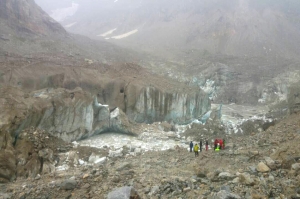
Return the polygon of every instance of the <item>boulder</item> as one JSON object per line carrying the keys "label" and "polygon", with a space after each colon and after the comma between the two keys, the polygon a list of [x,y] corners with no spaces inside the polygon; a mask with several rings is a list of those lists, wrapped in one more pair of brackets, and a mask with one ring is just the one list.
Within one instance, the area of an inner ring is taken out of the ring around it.
{"label": "boulder", "polygon": [[121,148],[117,150],[109,150],[108,158],[109,157],[119,157],[123,156],[123,148]]}
{"label": "boulder", "polygon": [[118,171],[127,170],[131,168],[132,166],[132,164],[127,162],[122,163],[120,166],[118,166],[116,170]]}
{"label": "boulder", "polygon": [[219,172],[218,178],[222,180],[231,180],[235,178],[236,177],[228,172],[221,172],[220,174]]}
{"label": "boulder", "polygon": [[60,188],[64,190],[72,190],[76,187],[77,183],[75,179],[68,179],[64,181],[60,184]]}
{"label": "boulder", "polygon": [[284,157],[282,161],[282,165],[281,163],[283,169],[291,169],[291,167],[295,162],[296,164],[296,162],[294,157],[286,156],[288,157]]}
{"label": "boulder", "polygon": [[172,129],[172,125],[166,122],[161,122],[158,126],[160,130],[167,132],[171,131]]}
{"label": "boulder", "polygon": [[51,163],[48,161],[47,162],[43,162],[42,169],[41,175],[42,174],[47,174],[54,173],[55,171],[55,165]]}
{"label": "boulder", "polygon": [[110,192],[109,194],[108,192],[107,199],[140,199],[140,197],[134,189],[133,187],[125,186],[126,187],[122,187],[115,189],[116,190]]}
{"label": "boulder", "polygon": [[294,163],[296,164],[292,164],[291,168],[296,171],[299,171],[300,169],[300,163]]}
{"label": "boulder", "polygon": [[269,168],[273,170],[276,169],[276,164],[274,160],[271,160],[273,159],[269,157],[265,157],[266,164]]}
{"label": "boulder", "polygon": [[209,199],[241,199],[241,197],[237,195],[232,193],[225,190],[220,190],[222,191],[219,191],[216,195]]}
{"label": "boulder", "polygon": [[43,161],[47,161],[52,162],[53,160],[53,151],[50,149],[46,148],[41,150],[38,152],[39,157],[44,159],[43,160]]}
{"label": "boulder", "polygon": [[15,179],[16,177],[16,159],[12,143],[12,137],[6,132],[0,131],[0,183],[11,181]]}
{"label": "boulder", "polygon": [[256,167],[257,171],[262,172],[269,172],[270,170],[270,169],[265,163],[261,162],[257,165],[257,169]]}
{"label": "boulder", "polygon": [[0,152],[0,183],[8,182],[14,180],[16,177],[16,159],[14,153],[15,152],[11,150],[1,149]]}
{"label": "boulder", "polygon": [[251,177],[250,174],[246,173],[241,173],[237,176],[239,177],[239,182],[246,185],[254,185],[254,181]]}
{"label": "boulder", "polygon": [[71,163],[75,165],[79,164],[79,157],[76,151],[70,151],[68,154],[68,156],[66,161],[69,161],[67,162]]}
{"label": "boulder", "polygon": [[89,164],[90,163],[98,165],[105,163],[107,158],[106,157],[102,157],[98,156],[93,153],[90,155],[88,162],[89,160]]}
{"label": "boulder", "polygon": [[128,119],[126,115],[121,109],[117,108],[115,108],[110,114],[109,126],[109,130],[113,132],[120,132],[126,134],[137,134],[135,133],[134,132],[134,127],[133,123],[131,123]]}

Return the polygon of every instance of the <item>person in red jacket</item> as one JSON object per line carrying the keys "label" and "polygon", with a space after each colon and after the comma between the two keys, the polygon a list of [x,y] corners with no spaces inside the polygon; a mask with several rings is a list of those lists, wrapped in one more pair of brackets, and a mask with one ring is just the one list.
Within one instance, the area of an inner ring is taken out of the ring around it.
{"label": "person in red jacket", "polygon": [[206,151],[208,151],[208,144],[209,146],[208,141],[207,139],[205,145],[206,147]]}
{"label": "person in red jacket", "polygon": [[219,140],[220,148],[221,149],[223,149],[223,140],[221,139]]}
{"label": "person in red jacket", "polygon": [[215,139],[214,144],[214,150],[216,150],[217,146],[218,142],[219,143],[218,139]]}

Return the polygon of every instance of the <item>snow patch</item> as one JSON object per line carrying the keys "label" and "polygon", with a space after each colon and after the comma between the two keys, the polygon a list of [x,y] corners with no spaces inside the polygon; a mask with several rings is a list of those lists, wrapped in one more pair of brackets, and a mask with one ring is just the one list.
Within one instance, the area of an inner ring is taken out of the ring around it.
{"label": "snow patch", "polygon": [[118,29],[116,28],[113,29],[108,31],[104,33],[97,35],[98,36],[106,37],[106,36],[111,34],[116,30]]}
{"label": "snow patch", "polygon": [[66,28],[69,28],[75,25],[76,24],[78,23],[76,22],[72,22],[74,23],[71,23],[67,25],[63,26]]}
{"label": "snow patch", "polygon": [[124,34],[116,36],[111,37],[111,38],[116,39],[120,39],[125,38],[131,35],[136,33],[137,31],[138,33],[138,29],[134,29],[136,30],[133,30]]}
{"label": "snow patch", "polygon": [[51,12],[50,16],[57,21],[60,22],[64,21],[67,17],[72,16],[77,12],[79,8],[79,4],[73,2],[71,7],[64,8],[53,10]]}
{"label": "snow patch", "polygon": [[111,118],[115,118],[119,116],[120,114],[119,108],[116,108],[115,110],[111,112],[110,116]]}

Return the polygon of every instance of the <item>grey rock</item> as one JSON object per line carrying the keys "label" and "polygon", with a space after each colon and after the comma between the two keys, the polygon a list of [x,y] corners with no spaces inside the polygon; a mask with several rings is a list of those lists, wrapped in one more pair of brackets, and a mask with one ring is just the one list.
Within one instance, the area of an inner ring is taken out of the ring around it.
{"label": "grey rock", "polygon": [[0,198],[3,199],[8,199],[12,198],[11,194],[5,193],[0,193]]}
{"label": "grey rock", "polygon": [[132,167],[131,163],[125,162],[126,163],[122,163],[119,167],[118,166],[116,170],[119,171],[121,171],[126,169],[130,169]]}
{"label": "grey rock", "polygon": [[257,174],[257,171],[255,166],[249,166],[248,168],[250,173],[253,174]]}
{"label": "grey rock", "polygon": [[145,189],[144,187],[144,193],[147,194],[151,191],[150,187],[146,187]]}
{"label": "grey rock", "polygon": [[222,190],[228,191],[226,192],[231,192],[231,188],[228,186],[221,186],[220,188],[220,192]]}
{"label": "grey rock", "polygon": [[265,157],[266,164],[269,168],[274,169],[276,169],[276,165],[274,160],[273,160],[269,157]]}
{"label": "grey rock", "polygon": [[235,178],[236,177],[228,172],[221,172],[220,174],[219,172],[218,178],[222,180],[231,180]]}
{"label": "grey rock", "polygon": [[64,190],[72,190],[76,187],[77,183],[76,180],[72,179],[69,179],[65,180],[65,181],[61,183],[60,188]]}
{"label": "grey rock", "polygon": [[237,195],[224,190],[222,190],[218,192],[212,199],[241,199],[241,197]]}
{"label": "grey rock", "polygon": [[294,163],[296,164],[292,164],[291,168],[296,171],[300,170],[300,163]]}
{"label": "grey rock", "polygon": [[274,182],[275,178],[273,177],[275,176],[269,175],[268,181],[270,182]]}
{"label": "grey rock", "polygon": [[240,174],[239,175],[239,182],[246,185],[254,185],[254,181],[251,177],[250,174],[246,173],[242,173]]}
{"label": "grey rock", "polygon": [[159,192],[159,186],[153,186],[151,189],[151,190],[149,194],[150,195],[154,195]]}
{"label": "grey rock", "polygon": [[111,192],[107,195],[107,199],[132,199],[130,198],[140,199],[139,195],[136,192],[133,187],[125,186],[126,187],[122,187],[118,188]]}
{"label": "grey rock", "polygon": [[260,172],[266,172],[270,171],[270,169],[267,165],[262,162],[260,162],[257,166],[257,170]]}
{"label": "grey rock", "polygon": [[38,152],[39,157],[45,159],[43,160],[53,161],[53,151],[50,149],[46,148],[41,150]]}

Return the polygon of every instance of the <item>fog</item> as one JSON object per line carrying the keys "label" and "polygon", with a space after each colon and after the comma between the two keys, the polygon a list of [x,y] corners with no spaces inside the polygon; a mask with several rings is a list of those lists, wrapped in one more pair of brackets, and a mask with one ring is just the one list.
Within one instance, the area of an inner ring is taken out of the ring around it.
{"label": "fog", "polygon": [[299,37],[300,25],[300,0],[290,0],[286,1],[278,0],[169,0],[48,0],[35,0],[51,17],[62,24],[67,31],[87,36],[93,39],[106,40],[125,47],[158,55],[171,56],[177,57],[182,56],[182,51],[187,51],[191,49],[195,49],[204,53],[215,54],[222,54],[238,56],[259,56],[266,53],[270,54],[296,57],[296,52],[300,52],[298,45],[300,41]]}

